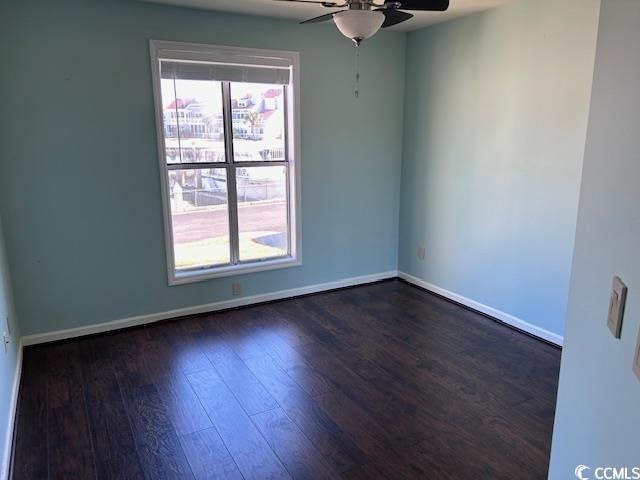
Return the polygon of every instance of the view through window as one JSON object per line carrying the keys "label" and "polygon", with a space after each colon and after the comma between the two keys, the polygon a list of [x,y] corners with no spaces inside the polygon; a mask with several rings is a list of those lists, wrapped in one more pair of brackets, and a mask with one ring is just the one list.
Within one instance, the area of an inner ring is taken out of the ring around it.
{"label": "view through window", "polygon": [[[281,74],[265,78],[263,70],[249,76],[244,65],[233,71],[215,69],[216,63],[178,61],[159,58],[159,92],[155,100],[161,102],[164,155],[163,166],[166,170],[166,189],[174,275],[199,275],[204,270],[229,269],[292,257],[291,187],[290,176],[292,172],[288,149],[289,120],[288,115],[288,84],[280,81]],[[248,77],[251,81],[235,81],[237,76]]]}

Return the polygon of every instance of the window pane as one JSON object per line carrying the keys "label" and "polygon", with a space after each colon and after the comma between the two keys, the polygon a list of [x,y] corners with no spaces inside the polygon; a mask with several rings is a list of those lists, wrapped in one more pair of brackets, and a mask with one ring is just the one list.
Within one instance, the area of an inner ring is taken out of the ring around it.
{"label": "window pane", "polygon": [[234,160],[238,162],[243,161],[285,160],[285,128],[284,87],[279,85],[241,83],[231,83],[231,94],[233,134]]}
{"label": "window pane", "polygon": [[279,166],[275,167],[236,168],[236,177],[238,201],[239,251],[241,261],[263,259],[287,255],[288,249],[286,171],[286,167]]}
{"label": "window pane", "polygon": [[194,268],[230,263],[230,246],[228,220],[227,187],[226,169],[181,169],[169,171],[169,189],[173,231],[175,266],[177,271]]}
{"label": "window pane", "polygon": [[163,117],[166,153],[166,159],[168,164],[183,163],[216,162],[224,162],[225,158],[222,101],[222,88],[220,82],[199,80],[161,79],[162,91]]}

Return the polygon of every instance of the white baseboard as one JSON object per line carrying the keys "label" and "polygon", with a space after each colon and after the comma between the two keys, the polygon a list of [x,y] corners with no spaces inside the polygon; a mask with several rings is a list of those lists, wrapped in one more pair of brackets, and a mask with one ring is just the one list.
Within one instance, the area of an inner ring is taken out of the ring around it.
{"label": "white baseboard", "polygon": [[151,323],[172,318],[227,309],[320,292],[340,288],[364,284],[397,277],[397,271],[391,271],[349,278],[319,284],[262,294],[238,298],[161,312],[132,317],[86,326],[26,336],[22,337],[22,344],[26,346],[83,336]]}
{"label": "white baseboard", "polygon": [[340,288],[364,284],[397,277],[418,286],[494,318],[500,321],[557,345],[563,346],[563,337],[547,330],[536,326],[516,317],[444,289],[413,276],[403,272],[388,271],[380,273],[348,278],[319,284],[244,297],[132,317],[86,326],[26,336],[22,338],[22,345],[27,346],[111,331],[119,329],[142,325],[177,317],[216,311],[325,291]]}
{"label": "white baseboard", "polygon": [[0,472],[0,479],[8,479],[10,466],[14,427],[16,419],[18,395],[22,370],[22,364],[23,344],[21,340],[18,346],[18,354],[16,362],[16,367],[9,405],[7,428],[5,435],[4,451],[2,453],[2,462]]}
{"label": "white baseboard", "polygon": [[531,324],[521,319],[447,290],[427,282],[421,279],[406,273],[399,271],[398,277],[408,282],[477,311],[494,318],[504,323],[554,344],[559,346],[563,346],[563,337],[557,334]]}

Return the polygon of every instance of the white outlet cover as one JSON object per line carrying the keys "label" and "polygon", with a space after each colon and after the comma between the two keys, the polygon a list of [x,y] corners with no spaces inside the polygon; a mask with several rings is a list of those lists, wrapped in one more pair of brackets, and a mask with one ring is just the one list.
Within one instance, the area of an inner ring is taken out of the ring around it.
{"label": "white outlet cover", "polygon": [[620,338],[627,292],[627,287],[617,275],[613,279],[612,290],[610,300],[608,316],[607,321],[607,325],[615,338]]}

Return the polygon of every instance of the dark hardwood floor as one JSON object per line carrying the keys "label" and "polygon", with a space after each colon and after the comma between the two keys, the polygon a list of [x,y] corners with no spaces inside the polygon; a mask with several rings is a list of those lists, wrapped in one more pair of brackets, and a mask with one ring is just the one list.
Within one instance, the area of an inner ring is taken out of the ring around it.
{"label": "dark hardwood floor", "polygon": [[12,479],[168,478],[227,479],[546,479],[560,358],[560,350],[407,284],[395,280],[224,312],[196,316],[124,331],[25,349],[13,458]]}

